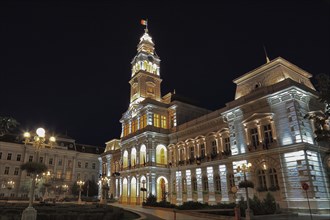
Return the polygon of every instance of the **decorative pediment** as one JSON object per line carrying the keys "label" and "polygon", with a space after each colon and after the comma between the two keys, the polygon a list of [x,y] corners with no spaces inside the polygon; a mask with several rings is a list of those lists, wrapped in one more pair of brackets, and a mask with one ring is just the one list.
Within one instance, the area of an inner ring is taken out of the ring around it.
{"label": "decorative pediment", "polygon": [[253,121],[262,119],[268,117],[272,118],[274,114],[275,113],[255,113],[253,114],[241,122],[244,124],[244,123],[248,123]]}

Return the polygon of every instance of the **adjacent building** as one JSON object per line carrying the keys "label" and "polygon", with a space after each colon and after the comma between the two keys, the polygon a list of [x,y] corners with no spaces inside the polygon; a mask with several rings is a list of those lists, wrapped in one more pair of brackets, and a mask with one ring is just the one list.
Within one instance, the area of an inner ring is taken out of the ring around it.
{"label": "adjacent building", "polygon": [[[308,113],[321,113],[324,107],[317,99],[317,93],[310,80],[311,74],[280,57],[274,59],[234,80],[236,87],[235,99],[216,111],[211,111],[201,108],[172,92],[161,96],[161,81],[160,60],[155,51],[153,40],[146,29],[139,42],[136,55],[131,62],[132,70],[130,82],[130,103],[128,109],[121,118],[122,130],[121,138],[109,141],[104,152],[99,158],[101,175],[108,176],[109,194],[126,204],[141,204],[146,195],[153,194],[160,200],[166,199],[172,203],[179,204],[188,201],[197,201],[212,204],[235,201],[232,190],[243,178],[243,174],[238,171],[237,167],[249,163],[253,165],[247,174],[247,179],[254,182],[255,187],[249,190],[249,196],[256,195],[262,199],[268,191],[274,195],[281,208],[295,209],[308,208],[306,194],[301,185],[306,182],[309,186],[308,193],[309,201],[312,209],[329,210],[330,199],[329,190],[329,142],[322,146],[315,144],[313,122],[303,117]],[[237,197],[245,196],[244,189],[238,189]]]}
{"label": "adjacent building", "polygon": [[[38,181],[37,188],[35,193],[36,197],[41,197],[62,198],[66,196],[70,196],[72,187],[77,180],[87,181],[87,180],[99,182],[99,165],[98,160],[99,154],[105,149],[94,146],[75,143],[75,140],[66,136],[61,137],[57,137],[57,141],[52,148],[48,147],[42,148],[39,153],[38,161],[47,165],[48,171],[45,176],[39,176]],[[29,144],[24,144],[21,135],[7,135],[0,138],[0,198],[6,197],[10,199],[28,198],[31,184],[31,176],[26,171],[22,171],[20,167],[23,163],[35,161],[36,154],[35,147]],[[46,193],[45,183],[51,185]]]}

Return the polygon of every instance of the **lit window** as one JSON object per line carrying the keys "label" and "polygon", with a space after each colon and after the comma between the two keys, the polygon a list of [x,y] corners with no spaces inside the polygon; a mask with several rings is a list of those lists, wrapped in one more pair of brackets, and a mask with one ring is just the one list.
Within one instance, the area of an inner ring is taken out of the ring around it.
{"label": "lit window", "polygon": [[140,129],[145,128],[147,125],[147,118],[145,113],[140,119]]}
{"label": "lit window", "polygon": [[132,123],[131,127],[132,125],[132,132],[136,132],[137,130],[137,120],[133,120]]}
{"label": "lit window", "polygon": [[129,126],[130,125],[126,124],[124,126],[124,136],[127,136],[129,133]]}
{"label": "lit window", "polygon": [[161,116],[161,127],[165,129],[167,129],[167,120],[166,116]]}
{"label": "lit window", "polygon": [[159,121],[160,119],[159,114],[154,114],[154,126],[156,127],[160,127],[160,122]]}

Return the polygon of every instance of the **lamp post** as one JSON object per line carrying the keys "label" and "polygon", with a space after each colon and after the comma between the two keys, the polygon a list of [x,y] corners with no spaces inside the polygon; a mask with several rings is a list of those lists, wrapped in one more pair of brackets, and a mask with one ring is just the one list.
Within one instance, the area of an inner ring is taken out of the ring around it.
{"label": "lamp post", "polygon": [[78,182],[77,180],[77,185],[79,185],[79,191],[78,204],[81,204],[82,203],[81,198],[82,185],[85,183],[81,180],[79,180]]}
{"label": "lamp post", "polygon": [[243,173],[245,185],[244,187],[246,192],[247,206],[247,208],[245,212],[246,217],[245,218],[246,220],[250,220],[251,218],[251,213],[249,200],[248,191],[247,181],[246,176],[246,172],[250,172],[250,170],[252,166],[252,164],[250,163],[246,164],[243,164],[242,167],[238,166],[237,169],[237,171]]}
{"label": "lamp post", "polygon": [[50,171],[45,172],[47,173],[43,173],[43,177],[45,181],[43,185],[44,185],[45,189],[45,192],[43,198],[44,201],[49,197],[48,188],[50,186],[49,179],[51,175]]}
{"label": "lamp post", "polygon": [[63,195],[64,198],[62,199],[65,199],[65,195],[68,189],[68,185],[64,184],[63,186],[62,184],[63,192],[64,192]]}
{"label": "lamp post", "polygon": [[[36,154],[35,162],[39,163],[39,153],[42,148],[48,147],[52,147],[56,140],[55,136],[50,136],[48,140],[46,138],[46,133],[45,129],[41,128],[38,128],[35,133],[31,134],[30,132],[26,132],[23,134],[24,138],[24,144],[27,145],[31,145],[34,147]],[[32,182],[30,190],[29,205],[23,212],[22,215],[22,220],[36,220],[37,216],[37,211],[33,208],[33,204],[34,194],[36,182],[36,173],[31,174],[32,178]]]}
{"label": "lamp post", "polygon": [[7,182],[7,188],[9,191],[14,188],[15,184],[15,182],[11,180]]}

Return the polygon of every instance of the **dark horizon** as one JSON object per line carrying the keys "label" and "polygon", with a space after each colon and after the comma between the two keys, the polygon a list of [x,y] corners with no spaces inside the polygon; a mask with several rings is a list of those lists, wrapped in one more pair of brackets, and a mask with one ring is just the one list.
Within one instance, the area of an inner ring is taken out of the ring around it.
{"label": "dark horizon", "polygon": [[292,1],[283,3],[276,1],[240,1],[216,3],[212,1],[200,3],[191,3],[181,2],[171,3],[148,1],[142,2],[126,1],[119,3],[86,1],[77,3],[72,1],[62,2],[2,2],[0,9],[2,37],[0,54],[1,62],[2,101],[0,116],[12,116],[21,123],[23,129],[33,129],[39,126],[58,134],[66,134],[82,144],[104,146],[105,142],[115,138],[120,138],[121,126],[119,120],[128,107],[130,89],[128,81],[131,75],[131,62],[136,53],[136,47],[145,29],[140,23],[140,19],[149,19],[149,32],[153,39],[156,51],[161,60],[162,95],[173,92],[198,102],[200,106],[212,110],[220,109],[228,102],[234,100],[235,90],[234,79],[266,63],[264,46],[271,60],[280,56],[313,75],[312,81],[315,87],[315,76],[322,73],[329,74],[330,46],[330,24],[329,1]]}

